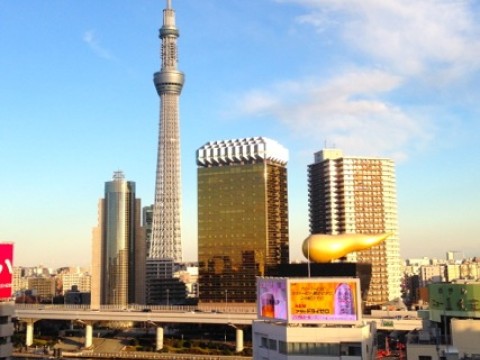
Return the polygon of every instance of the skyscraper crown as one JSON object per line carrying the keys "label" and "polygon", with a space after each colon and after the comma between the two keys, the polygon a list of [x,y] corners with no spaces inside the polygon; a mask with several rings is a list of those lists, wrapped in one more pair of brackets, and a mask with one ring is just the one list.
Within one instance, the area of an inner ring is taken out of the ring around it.
{"label": "skyscraper crown", "polygon": [[264,137],[251,137],[249,138],[235,139],[209,142],[197,150],[197,165],[201,166],[224,165],[247,162],[269,160],[284,165],[288,162],[288,150],[277,142],[271,139]]}

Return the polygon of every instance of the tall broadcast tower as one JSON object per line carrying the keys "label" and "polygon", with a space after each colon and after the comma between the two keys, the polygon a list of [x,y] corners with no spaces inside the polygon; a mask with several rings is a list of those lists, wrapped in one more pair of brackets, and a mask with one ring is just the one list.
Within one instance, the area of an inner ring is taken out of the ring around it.
{"label": "tall broadcast tower", "polygon": [[154,73],[154,83],[160,99],[159,132],[157,166],[152,238],[150,244],[148,257],[152,259],[172,259],[176,262],[182,262],[181,227],[181,176],[180,147],[179,116],[179,98],[184,82],[184,74],[177,69],[177,40],[179,32],[175,25],[175,14],[171,4],[171,0],[167,0],[167,5],[163,12],[163,25],[159,32],[159,36],[161,40],[161,71]]}

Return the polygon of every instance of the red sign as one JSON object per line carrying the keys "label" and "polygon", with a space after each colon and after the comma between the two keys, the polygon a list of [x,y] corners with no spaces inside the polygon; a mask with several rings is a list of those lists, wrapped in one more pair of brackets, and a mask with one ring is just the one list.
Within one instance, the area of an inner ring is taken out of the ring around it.
{"label": "red sign", "polygon": [[13,243],[0,243],[0,299],[4,299],[11,298],[12,294],[13,263]]}

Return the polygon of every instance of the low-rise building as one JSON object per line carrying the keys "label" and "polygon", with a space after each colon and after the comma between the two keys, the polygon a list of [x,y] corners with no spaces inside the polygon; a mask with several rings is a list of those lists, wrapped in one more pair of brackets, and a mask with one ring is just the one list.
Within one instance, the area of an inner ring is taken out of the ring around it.
{"label": "low-rise building", "polygon": [[257,288],[257,307],[258,320],[253,323],[252,329],[253,351],[253,358],[274,360],[301,359],[320,357],[331,360],[336,359],[372,359],[376,358],[377,348],[375,343],[376,327],[374,322],[367,322],[362,319],[360,287],[360,279],[350,278],[335,278],[316,277],[312,278],[259,278]]}
{"label": "low-rise building", "polygon": [[422,328],[409,333],[407,344],[407,360],[435,360],[476,359],[480,358],[480,321],[480,282],[463,281],[458,280],[451,283],[435,283],[428,286],[428,299],[429,310],[422,312],[425,316]]}

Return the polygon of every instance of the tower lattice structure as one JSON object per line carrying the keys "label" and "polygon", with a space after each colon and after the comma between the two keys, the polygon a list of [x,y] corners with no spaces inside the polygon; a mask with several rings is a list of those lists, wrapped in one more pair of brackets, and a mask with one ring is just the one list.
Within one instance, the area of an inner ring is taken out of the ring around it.
{"label": "tower lattice structure", "polygon": [[161,71],[154,73],[154,82],[160,101],[159,130],[155,196],[153,222],[152,238],[148,252],[148,257],[154,259],[172,259],[176,262],[182,262],[181,227],[181,171],[180,148],[179,113],[179,98],[184,82],[184,74],[177,69],[178,58],[177,43],[179,32],[175,24],[175,13],[171,4],[171,0],[167,0],[167,5],[163,12],[163,25],[158,33],[161,40]]}

